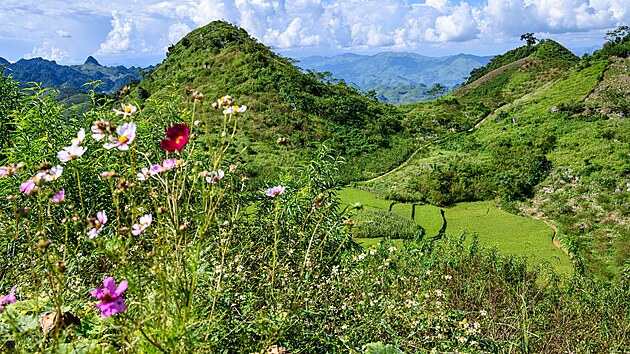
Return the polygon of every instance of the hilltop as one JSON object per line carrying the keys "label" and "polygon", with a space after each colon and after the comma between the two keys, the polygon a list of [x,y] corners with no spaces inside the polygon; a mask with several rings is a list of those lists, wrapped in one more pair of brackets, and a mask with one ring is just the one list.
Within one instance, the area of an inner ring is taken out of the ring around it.
{"label": "hilltop", "polygon": [[244,151],[240,158],[248,163],[252,176],[268,176],[300,166],[315,142],[321,142],[347,159],[342,173],[349,181],[376,175],[400,163],[411,151],[410,136],[402,131],[402,117],[397,109],[361,95],[357,89],[314,72],[303,73],[291,59],[281,57],[248,35],[246,31],[224,22],[216,21],[191,32],[170,48],[164,61],[148,74],[132,96],[150,104],[152,98],[170,96],[174,87],[181,92],[187,86],[204,94],[202,116],[212,111],[210,103],[220,97],[230,95],[251,112],[247,119],[241,120],[242,128],[236,148]]}

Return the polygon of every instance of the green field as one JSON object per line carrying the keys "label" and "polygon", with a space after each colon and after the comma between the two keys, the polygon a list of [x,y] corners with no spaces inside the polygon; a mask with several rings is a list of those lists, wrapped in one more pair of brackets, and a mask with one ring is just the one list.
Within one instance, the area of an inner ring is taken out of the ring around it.
{"label": "green field", "polygon": [[[489,247],[495,247],[502,252],[527,257],[528,262],[532,265],[548,262],[559,272],[565,274],[571,273],[572,267],[570,259],[560,250],[552,244],[553,230],[541,221],[515,215],[503,211],[496,207],[494,203],[489,201],[460,203],[448,208],[444,208],[447,221],[447,234],[458,235],[464,232],[477,235],[481,245]],[[354,188],[343,188],[339,194],[342,207],[359,202],[368,210],[388,210],[391,201],[380,199],[370,192]],[[425,228],[427,236],[435,236],[443,225],[439,207],[428,205],[418,205],[416,208],[415,221]],[[403,216],[411,217],[412,204],[396,203],[391,211]],[[376,240],[370,239],[366,244],[372,244]]]}

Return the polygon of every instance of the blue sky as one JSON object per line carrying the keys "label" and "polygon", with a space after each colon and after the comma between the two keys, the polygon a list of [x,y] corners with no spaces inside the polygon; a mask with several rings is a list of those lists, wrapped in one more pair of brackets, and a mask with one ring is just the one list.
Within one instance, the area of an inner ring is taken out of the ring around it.
{"label": "blue sky", "polygon": [[168,46],[176,42],[189,31],[215,20],[222,19],[241,26],[260,41],[285,55],[298,58],[315,54],[328,55],[346,52],[371,53],[382,51],[404,51],[436,56],[466,53],[481,55],[498,54],[520,45],[520,33],[533,32],[537,38],[551,38],[577,52],[601,46],[605,32],[618,26],[630,24],[630,0],[338,0],[55,0],[0,0],[0,56],[12,61],[22,58],[43,57],[64,64],[82,63],[90,54],[106,65],[117,64],[143,66],[160,63]]}

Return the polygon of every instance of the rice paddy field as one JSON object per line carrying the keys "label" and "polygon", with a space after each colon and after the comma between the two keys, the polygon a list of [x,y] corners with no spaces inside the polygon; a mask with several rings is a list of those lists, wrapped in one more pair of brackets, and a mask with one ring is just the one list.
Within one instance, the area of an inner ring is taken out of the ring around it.
{"label": "rice paddy field", "polygon": [[[500,252],[526,257],[530,265],[534,266],[544,263],[550,264],[558,273],[567,274],[572,273],[572,263],[568,256],[552,244],[553,230],[542,221],[511,214],[501,210],[491,201],[459,203],[452,207],[442,208],[430,205],[417,205],[414,220],[426,230],[426,236],[430,237],[436,235],[442,226],[442,220],[439,209],[444,209],[447,222],[446,234],[457,235],[465,233],[471,236],[476,235],[481,245],[488,247],[496,247]],[[342,208],[357,203],[361,203],[365,210],[388,210],[392,201],[380,199],[370,192],[356,188],[346,187],[341,190],[339,194]],[[411,217],[412,209],[412,203],[397,203],[392,206],[392,212],[407,217]],[[379,241],[375,239],[360,239],[361,244],[369,245]]]}

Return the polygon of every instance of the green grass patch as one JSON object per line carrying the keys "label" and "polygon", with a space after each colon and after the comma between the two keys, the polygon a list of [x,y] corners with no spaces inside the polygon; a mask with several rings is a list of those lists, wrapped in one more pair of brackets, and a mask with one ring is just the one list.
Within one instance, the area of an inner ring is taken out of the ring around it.
{"label": "green grass patch", "polygon": [[[565,274],[570,274],[572,270],[571,261],[564,253],[552,244],[553,230],[541,221],[515,215],[502,211],[491,201],[460,203],[448,208],[444,208],[447,221],[447,234],[456,235],[466,232],[470,234],[476,234],[481,245],[495,247],[502,252],[527,257],[529,264],[533,266],[548,261],[556,271]],[[343,188],[339,193],[342,207],[360,202],[366,210],[388,210],[392,202],[378,198],[370,192],[353,188]],[[431,237],[437,234],[442,225],[442,219],[440,215],[440,208],[429,205],[417,205],[414,220],[424,228],[427,236]],[[411,219],[412,204],[404,203],[397,203],[392,206],[392,212]],[[362,241],[363,246],[373,244]]]}

